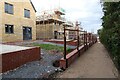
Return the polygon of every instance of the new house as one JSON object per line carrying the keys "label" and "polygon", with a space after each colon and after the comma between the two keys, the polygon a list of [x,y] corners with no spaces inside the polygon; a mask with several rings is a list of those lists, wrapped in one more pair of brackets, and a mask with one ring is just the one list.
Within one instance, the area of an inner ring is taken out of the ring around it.
{"label": "new house", "polygon": [[63,39],[63,34],[64,28],[63,23],[65,23],[65,18],[64,17],[65,13],[63,9],[59,8],[52,10],[43,11],[43,14],[38,16],[37,15],[36,21],[37,35],[37,39]]}
{"label": "new house", "polygon": [[27,40],[35,40],[36,38],[36,18],[35,13],[36,11],[31,1],[29,0],[14,0],[16,1],[12,0],[1,0],[0,3],[0,32],[1,32],[0,36],[0,40],[2,43],[11,42],[15,42]]}

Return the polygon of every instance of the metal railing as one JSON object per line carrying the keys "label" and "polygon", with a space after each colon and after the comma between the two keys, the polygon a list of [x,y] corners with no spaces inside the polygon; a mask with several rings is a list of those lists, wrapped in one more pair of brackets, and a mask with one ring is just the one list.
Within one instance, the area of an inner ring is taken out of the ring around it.
{"label": "metal railing", "polygon": [[66,31],[73,31],[77,33],[76,37],[77,35],[77,47],[76,48],[78,52],[79,57],[80,55],[80,51],[79,47],[81,46],[81,41],[80,37],[84,38],[83,39],[83,44],[85,48],[85,52],[87,50],[90,43],[94,43],[98,40],[97,39],[92,33],[87,33],[87,31],[82,31],[78,29],[66,29],[65,25],[64,28],[64,59],[66,62],[66,68],[68,68],[68,61],[66,57],[67,53],[66,48],[67,43],[66,40]]}

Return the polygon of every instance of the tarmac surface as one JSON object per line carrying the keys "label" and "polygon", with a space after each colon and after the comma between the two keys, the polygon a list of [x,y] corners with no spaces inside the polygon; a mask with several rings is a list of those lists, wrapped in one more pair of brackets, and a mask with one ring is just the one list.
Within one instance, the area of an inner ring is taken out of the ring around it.
{"label": "tarmac surface", "polygon": [[72,65],[71,63],[71,66],[63,72],[57,74],[56,77],[57,78],[118,78],[118,72],[108,53],[104,46],[99,42],[95,44],[82,55],[81,56],[80,58],[76,60]]}

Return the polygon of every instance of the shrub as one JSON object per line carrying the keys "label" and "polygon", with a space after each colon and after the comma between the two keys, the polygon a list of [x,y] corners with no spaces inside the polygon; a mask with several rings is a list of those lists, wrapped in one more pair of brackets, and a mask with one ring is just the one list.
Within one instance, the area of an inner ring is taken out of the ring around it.
{"label": "shrub", "polygon": [[103,29],[101,30],[99,34],[100,34],[99,37],[100,35],[100,40],[108,50],[110,53],[111,57],[112,57],[114,62],[120,71],[120,14],[119,16],[120,12],[120,2],[116,3],[112,2],[110,3],[104,3],[103,9],[104,11],[104,15],[102,19],[103,21],[102,26],[103,24]]}

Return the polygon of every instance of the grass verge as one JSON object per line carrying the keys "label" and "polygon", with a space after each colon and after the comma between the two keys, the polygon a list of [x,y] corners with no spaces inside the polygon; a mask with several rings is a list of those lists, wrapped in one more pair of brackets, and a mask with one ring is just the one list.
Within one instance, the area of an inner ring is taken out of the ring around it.
{"label": "grass verge", "polygon": [[[42,48],[42,49],[49,50],[54,50],[62,52],[64,51],[64,47],[56,45],[48,44],[37,44],[35,43],[32,45],[37,46],[38,46]],[[70,52],[72,50],[69,48],[67,48],[67,52]]]}

